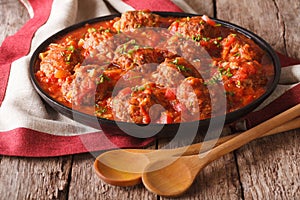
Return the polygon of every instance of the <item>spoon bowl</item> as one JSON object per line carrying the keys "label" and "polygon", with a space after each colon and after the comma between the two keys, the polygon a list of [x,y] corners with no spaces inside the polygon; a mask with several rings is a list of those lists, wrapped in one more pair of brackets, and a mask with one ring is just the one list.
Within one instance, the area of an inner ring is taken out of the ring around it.
{"label": "spoon bowl", "polygon": [[122,171],[116,169],[103,164],[103,162],[96,160],[94,163],[94,169],[96,169],[95,171],[99,178],[100,178],[107,183],[113,185],[124,186],[132,186],[141,183],[141,173],[137,173]]}
{"label": "spoon bowl", "polygon": [[[172,159],[165,159],[163,165],[167,167],[162,167],[162,161],[157,161],[153,163],[145,168],[145,172],[142,177],[143,183],[147,183],[145,185],[147,189],[159,195],[166,196],[170,197],[177,196],[183,193],[191,186],[196,175],[195,170],[191,170],[192,164],[194,164],[189,161],[195,161],[194,157],[199,157],[199,155],[191,155],[193,156],[188,156],[176,158],[176,160]],[[176,168],[176,172],[180,174],[180,179],[178,176],[174,176],[174,168]],[[150,189],[147,185],[151,185]],[[169,165],[165,164],[169,163]],[[156,180],[160,180],[159,182]]]}
{"label": "spoon bowl", "polygon": [[119,149],[121,150],[115,150],[106,152],[97,157],[94,163],[94,167],[95,171],[99,178],[100,178],[109,184],[119,186],[132,186],[141,183],[141,175],[149,161],[147,157],[147,153],[153,152],[155,150],[141,149],[137,149],[125,150]]}

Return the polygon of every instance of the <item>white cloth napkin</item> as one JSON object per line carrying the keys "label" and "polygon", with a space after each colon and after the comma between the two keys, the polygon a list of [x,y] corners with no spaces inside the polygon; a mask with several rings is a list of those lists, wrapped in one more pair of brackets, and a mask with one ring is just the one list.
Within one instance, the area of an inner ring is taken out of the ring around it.
{"label": "white cloth napkin", "polygon": [[76,122],[62,115],[45,105],[31,84],[29,72],[29,61],[35,49],[45,40],[53,34],[66,27],[87,19],[111,14],[105,3],[101,0],[86,0],[82,1],[74,0],[54,0],[50,16],[46,24],[39,28],[32,41],[32,44],[30,52],[27,56],[21,58],[12,63],[10,75],[5,98],[0,108],[0,131],[7,131],[22,127],[27,128],[41,132],[58,135],[75,135],[99,131]]}

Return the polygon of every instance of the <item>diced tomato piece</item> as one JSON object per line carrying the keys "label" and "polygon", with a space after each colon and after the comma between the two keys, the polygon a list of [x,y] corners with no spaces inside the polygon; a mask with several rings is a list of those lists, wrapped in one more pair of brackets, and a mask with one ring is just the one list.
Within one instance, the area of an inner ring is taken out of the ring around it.
{"label": "diced tomato piece", "polygon": [[173,122],[173,120],[172,116],[169,116],[171,115],[165,112],[163,113],[162,113],[160,118],[159,121],[160,123],[169,124]]}
{"label": "diced tomato piece", "polygon": [[169,30],[172,32],[176,32],[177,31],[179,26],[179,21],[178,23],[177,21],[173,23],[171,27],[170,25],[171,29]]}
{"label": "diced tomato piece", "polygon": [[61,79],[65,78],[71,74],[67,71],[65,70],[57,70],[54,75],[55,78]]}
{"label": "diced tomato piece", "polygon": [[244,98],[243,101],[243,105],[247,105],[253,101],[254,100],[253,96],[248,96]]}
{"label": "diced tomato piece", "polygon": [[176,96],[173,90],[173,89],[168,88],[167,90],[166,88],[165,97],[170,101],[177,99],[176,98]]}
{"label": "diced tomato piece", "polygon": [[106,70],[102,73],[109,78],[114,80],[118,80],[120,77],[122,73],[122,70],[120,69],[109,69],[111,70]]}
{"label": "diced tomato piece", "polygon": [[206,20],[206,23],[212,26],[215,26],[216,24],[217,23],[208,17],[209,16],[203,15],[202,18],[205,22]]}
{"label": "diced tomato piece", "polygon": [[142,105],[140,105],[140,110],[143,117],[143,123],[145,124],[149,124],[151,121],[151,119],[148,112],[146,111]]}
{"label": "diced tomato piece", "polygon": [[228,47],[236,41],[236,38],[234,36],[230,36],[232,37],[227,38],[227,40],[225,44],[225,47]]}
{"label": "diced tomato piece", "polygon": [[247,74],[256,74],[257,72],[257,70],[253,64],[248,64],[244,67],[248,66],[247,67],[245,71],[249,73]]}

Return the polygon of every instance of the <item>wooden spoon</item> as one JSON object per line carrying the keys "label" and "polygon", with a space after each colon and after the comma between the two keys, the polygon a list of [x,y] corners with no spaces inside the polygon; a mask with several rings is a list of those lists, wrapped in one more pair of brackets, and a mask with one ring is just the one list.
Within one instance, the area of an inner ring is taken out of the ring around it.
{"label": "wooden spoon", "polygon": [[142,180],[146,188],[156,194],[163,196],[172,197],[181,195],[191,186],[195,178],[203,168],[213,161],[230,152],[237,149],[251,141],[261,136],[265,133],[299,116],[300,114],[300,103],[292,108],[272,118],[249,130],[244,132],[233,138],[214,148],[203,156],[200,155],[184,156],[177,159],[171,158],[151,163],[145,168],[145,171],[142,175]]}
{"label": "wooden spoon", "polygon": [[[187,147],[182,147],[174,149],[157,150],[143,149],[121,149],[109,151],[102,154],[98,156],[94,163],[94,168],[97,175],[103,180],[107,183],[114,185],[121,186],[130,186],[135,185],[141,182],[142,173],[147,165],[163,159],[169,158],[173,156],[180,156],[193,155],[197,154],[202,153],[210,149],[212,143],[217,146],[240,134],[239,133],[232,135],[226,136],[221,138],[208,141],[191,145]],[[285,123],[285,124],[275,128],[263,135],[264,136],[270,135],[290,130],[295,129],[300,127],[300,117]]]}
{"label": "wooden spoon", "polygon": [[94,163],[94,168],[97,175],[103,180],[107,183],[118,186],[132,186],[137,184],[141,182],[141,176],[144,171],[145,167],[150,163],[155,162],[162,159],[167,158],[174,156],[189,155],[199,154],[200,150],[204,152],[211,148],[211,144],[215,146],[220,144],[236,136],[236,134],[200,143],[193,144],[189,146],[186,146],[174,149],[162,149],[158,150],[152,149],[121,149],[109,151],[102,154],[97,157]]}

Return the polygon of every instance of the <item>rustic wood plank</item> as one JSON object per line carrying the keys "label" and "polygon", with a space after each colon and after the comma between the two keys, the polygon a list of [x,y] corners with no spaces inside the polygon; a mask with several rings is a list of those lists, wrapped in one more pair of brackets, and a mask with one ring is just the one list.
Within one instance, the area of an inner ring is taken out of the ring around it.
{"label": "rustic wood plank", "polygon": [[116,200],[114,199],[123,200],[127,199],[156,200],[157,196],[151,193],[144,188],[142,184],[132,187],[120,187],[109,185],[104,182],[100,179],[97,176],[94,172],[93,168],[93,164],[96,158],[90,154],[83,154],[81,155],[74,155],[74,161],[72,167],[72,178],[70,184],[69,195],[69,199],[75,199],[88,200],[92,199],[97,200]]}
{"label": "rustic wood plank", "polygon": [[204,14],[212,17],[214,16],[214,1],[212,0],[199,1],[191,0],[184,0],[187,4],[191,6],[196,12],[200,14]]}
{"label": "rustic wood plank", "polygon": [[15,0],[0,0],[0,17],[1,21],[0,32],[0,44],[2,44],[2,42],[6,37],[15,33],[29,18],[28,12],[27,11],[24,6],[22,6],[20,2]]}
{"label": "rustic wood plank", "polygon": [[300,31],[299,27],[300,15],[300,1],[288,0],[274,0],[274,3],[276,6],[278,14],[277,15],[279,19],[282,23],[282,25],[284,28],[284,33],[283,31],[282,36],[284,39],[284,43],[285,51],[289,56],[300,59]]}
{"label": "rustic wood plank", "polygon": [[245,199],[263,199],[267,197],[269,199],[300,199],[300,174],[299,170],[300,156],[300,138],[299,134],[300,128],[296,131],[291,131],[270,137],[257,140],[237,151],[238,164],[239,166],[241,181],[242,182]]}
{"label": "rustic wood plank", "polygon": [[62,157],[54,158],[31,158],[9,157],[3,156],[0,161],[0,175],[1,179],[0,184],[0,189],[1,199],[13,199],[17,200],[32,199],[67,199],[68,187],[69,182],[68,182],[71,166],[71,156]]}

